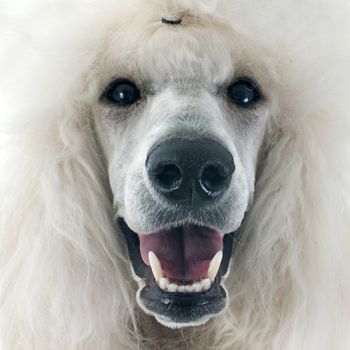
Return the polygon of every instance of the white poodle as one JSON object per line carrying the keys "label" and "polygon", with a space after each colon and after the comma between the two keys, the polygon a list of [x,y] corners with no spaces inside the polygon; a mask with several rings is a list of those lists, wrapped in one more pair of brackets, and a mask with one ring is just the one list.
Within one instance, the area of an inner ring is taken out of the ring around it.
{"label": "white poodle", "polygon": [[342,0],[3,0],[0,4],[0,350],[126,350],[147,349],[294,350],[350,350],[350,3]]}

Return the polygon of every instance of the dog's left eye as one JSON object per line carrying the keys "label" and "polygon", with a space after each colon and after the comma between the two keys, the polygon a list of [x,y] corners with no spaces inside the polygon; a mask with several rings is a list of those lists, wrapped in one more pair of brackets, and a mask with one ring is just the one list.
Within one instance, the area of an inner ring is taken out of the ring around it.
{"label": "dog's left eye", "polygon": [[247,78],[238,78],[232,82],[229,86],[227,90],[227,94],[231,101],[235,104],[240,107],[249,107],[258,102],[261,96],[261,92],[257,86],[254,82]]}
{"label": "dog's left eye", "polygon": [[136,85],[130,81],[125,79],[118,79],[110,84],[104,96],[111,102],[116,104],[120,106],[127,106],[131,105],[140,99],[140,92]]}

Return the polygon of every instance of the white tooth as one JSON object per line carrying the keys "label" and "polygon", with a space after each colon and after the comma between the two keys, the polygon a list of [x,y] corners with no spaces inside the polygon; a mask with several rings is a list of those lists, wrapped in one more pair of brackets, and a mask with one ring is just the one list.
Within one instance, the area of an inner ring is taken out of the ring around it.
{"label": "white tooth", "polygon": [[211,261],[209,265],[208,274],[208,278],[211,280],[209,281],[214,281],[219,269],[223,256],[223,255],[222,251],[218,251],[215,255]]}
{"label": "white tooth", "polygon": [[182,285],[180,286],[179,286],[177,290],[179,291],[177,292],[184,293],[186,292],[186,286]]}
{"label": "white tooth", "polygon": [[159,281],[162,276],[162,270],[161,265],[156,255],[151,250],[148,255],[149,261],[153,275],[157,283]]}
{"label": "white tooth", "polygon": [[194,292],[200,292],[202,288],[202,284],[199,282],[197,282],[193,284],[193,288]]}
{"label": "white tooth", "polygon": [[201,282],[203,286],[204,291],[205,290],[208,290],[210,288],[211,284],[211,282],[209,278],[205,278],[207,279],[202,280],[202,282]]}
{"label": "white tooth", "polygon": [[167,286],[168,291],[171,292],[176,292],[178,288],[178,286],[176,284],[172,283],[171,284]]}
{"label": "white tooth", "polygon": [[186,285],[185,287],[185,291],[188,293],[192,293],[193,291],[193,286],[191,285]]}
{"label": "white tooth", "polygon": [[164,290],[166,290],[168,285],[169,285],[169,281],[168,278],[162,277],[161,279],[160,277],[159,283],[159,287]]}

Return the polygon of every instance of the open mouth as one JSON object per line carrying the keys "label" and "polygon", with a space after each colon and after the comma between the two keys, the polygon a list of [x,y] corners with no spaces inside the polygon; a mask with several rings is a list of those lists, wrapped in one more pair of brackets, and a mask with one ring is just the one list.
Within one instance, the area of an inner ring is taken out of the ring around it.
{"label": "open mouth", "polygon": [[170,229],[161,230],[150,234],[142,234],[133,232],[122,218],[118,218],[118,224],[126,239],[130,258],[137,282],[140,288],[137,295],[139,305],[145,312],[154,316],[163,325],[174,328],[204,324],[209,318],[218,314],[226,307],[227,292],[222,284],[225,276],[227,274],[233,245],[233,234],[225,234],[211,228],[194,225],[180,225]]}

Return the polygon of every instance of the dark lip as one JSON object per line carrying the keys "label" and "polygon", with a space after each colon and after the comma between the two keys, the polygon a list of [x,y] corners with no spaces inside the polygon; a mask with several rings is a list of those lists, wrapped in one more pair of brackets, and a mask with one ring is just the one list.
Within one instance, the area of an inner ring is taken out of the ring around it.
{"label": "dark lip", "polygon": [[184,294],[180,293],[172,293],[161,290],[155,283],[151,283],[142,288],[140,292],[140,299],[142,302],[144,308],[167,322],[179,324],[194,324],[201,321],[207,317],[211,317],[220,313],[225,308],[227,295],[225,290],[220,284],[221,277],[216,279],[209,290],[205,292]]}
{"label": "dark lip", "polygon": [[123,218],[119,217],[117,223],[126,241],[130,260],[134,271],[137,276],[145,281],[145,285],[139,292],[140,299],[142,303],[142,307],[153,314],[165,319],[169,322],[180,324],[194,324],[204,318],[213,316],[221,312],[225,308],[227,295],[223,287],[220,285],[222,277],[227,273],[235,241],[234,237],[236,233],[225,234],[223,238],[223,258],[217,275],[215,280],[207,291],[196,293],[188,293],[168,292],[159,288],[154,279],[151,269],[143,261],[140,252],[139,246],[140,244],[138,234],[131,230]]}

